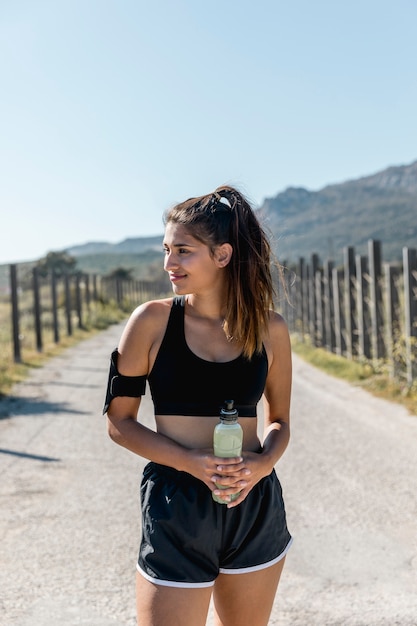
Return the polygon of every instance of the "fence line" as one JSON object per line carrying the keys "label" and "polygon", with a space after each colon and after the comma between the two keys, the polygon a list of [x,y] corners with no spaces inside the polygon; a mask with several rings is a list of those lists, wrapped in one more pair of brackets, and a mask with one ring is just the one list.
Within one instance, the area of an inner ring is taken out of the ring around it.
{"label": "fence line", "polygon": [[280,298],[284,316],[292,333],[296,333],[302,340],[309,339],[313,345],[350,359],[367,359],[376,364],[386,363],[391,377],[404,379],[409,387],[416,380],[417,370],[417,250],[404,247],[402,264],[383,263],[381,242],[369,239],[367,256],[356,255],[353,246],[343,248],[343,265],[337,268],[330,259],[321,264],[317,254],[312,254],[309,262],[302,258],[296,264],[288,266],[286,270],[290,303]]}
{"label": "fence line", "polygon": [[41,353],[44,348],[44,334],[46,330],[52,332],[53,340],[57,345],[63,335],[72,336],[75,324],[79,329],[85,328],[88,323],[92,305],[102,305],[111,304],[127,312],[145,300],[159,297],[166,292],[166,285],[157,281],[135,280],[127,280],[116,277],[109,278],[78,272],[59,275],[52,271],[45,276],[41,275],[37,267],[32,268],[30,278],[19,279],[18,265],[12,263],[9,267],[10,273],[10,294],[11,322],[10,341],[13,345],[13,358],[16,363],[22,362],[22,326],[24,321],[33,334],[36,350]]}
{"label": "fence line", "polygon": [[[409,387],[414,383],[417,373],[417,249],[403,247],[402,264],[383,263],[381,242],[369,239],[367,256],[356,255],[353,246],[343,248],[343,265],[337,268],[332,260],[327,260],[322,264],[317,253],[312,254],[309,262],[303,258],[287,268],[289,303],[284,297],[280,298],[284,316],[291,332],[296,333],[303,341],[308,337],[312,344],[349,359],[366,359],[378,363],[387,363],[390,377],[404,379]],[[89,318],[91,305],[111,303],[127,312],[142,301],[167,295],[166,283],[108,278],[78,272],[59,276],[53,272],[43,277],[35,266],[32,271],[31,280],[19,280],[18,266],[13,264],[10,268],[11,341],[15,363],[22,360],[22,322],[33,331],[36,348],[39,352],[43,351],[45,330],[52,332],[54,342],[59,343],[63,335],[72,335],[74,327],[83,328]]]}

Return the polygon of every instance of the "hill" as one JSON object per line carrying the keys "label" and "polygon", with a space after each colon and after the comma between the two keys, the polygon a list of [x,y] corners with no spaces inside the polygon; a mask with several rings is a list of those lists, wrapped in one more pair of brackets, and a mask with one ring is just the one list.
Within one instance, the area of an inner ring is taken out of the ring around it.
{"label": "hill", "polygon": [[157,251],[162,253],[162,244],[163,234],[152,237],[146,237],[128,238],[116,244],[112,244],[107,242],[90,242],[83,244],[73,246],[65,250],[68,254],[75,257],[79,257],[87,255],[120,255],[139,254],[151,251]]}
{"label": "hill", "polygon": [[[124,268],[132,271],[132,277],[137,280],[155,278],[155,271],[159,276],[163,276],[162,263],[162,252],[149,250],[138,254],[132,253],[119,254],[113,253],[86,254],[77,257],[77,268],[82,271],[91,274],[97,274],[103,276],[107,275],[117,268]],[[156,268],[161,268],[159,273]]]}
{"label": "hill", "polygon": [[330,258],[341,261],[343,246],[353,245],[357,253],[365,254],[368,238],[382,240],[384,260],[389,261],[401,260],[402,246],[417,247],[417,161],[409,165],[390,167],[376,174],[338,184],[330,185],[318,191],[312,191],[302,188],[289,188],[273,197],[265,199],[260,209],[262,217],[272,235],[278,256],[281,261],[296,261],[300,257],[308,258],[313,252],[317,252],[323,260]]}

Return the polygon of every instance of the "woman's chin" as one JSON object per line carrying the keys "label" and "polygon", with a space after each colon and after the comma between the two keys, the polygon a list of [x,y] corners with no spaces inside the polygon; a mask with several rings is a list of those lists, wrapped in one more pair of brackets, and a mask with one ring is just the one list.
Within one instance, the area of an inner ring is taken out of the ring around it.
{"label": "woman's chin", "polygon": [[188,293],[184,287],[181,287],[181,285],[174,283],[172,283],[172,289],[175,295],[184,295]]}

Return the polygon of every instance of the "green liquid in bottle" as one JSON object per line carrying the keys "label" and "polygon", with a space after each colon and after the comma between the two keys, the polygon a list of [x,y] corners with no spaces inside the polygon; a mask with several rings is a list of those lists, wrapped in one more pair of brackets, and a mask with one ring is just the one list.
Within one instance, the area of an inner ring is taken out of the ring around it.
{"label": "green liquid in bottle", "polygon": [[[226,401],[226,409],[222,409],[220,416],[220,423],[215,426],[213,439],[214,455],[220,457],[225,458],[240,457],[242,450],[243,432],[241,427],[237,421],[238,413],[233,407],[233,401]],[[220,504],[226,504],[228,502],[213,494],[213,499]],[[239,496],[238,492],[230,497],[230,501],[234,500]],[[227,487],[216,484],[217,489],[224,489]]]}

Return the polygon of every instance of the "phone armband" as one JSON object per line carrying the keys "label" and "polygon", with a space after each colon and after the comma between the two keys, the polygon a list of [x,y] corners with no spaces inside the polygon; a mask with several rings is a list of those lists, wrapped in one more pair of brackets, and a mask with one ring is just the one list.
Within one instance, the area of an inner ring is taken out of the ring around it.
{"label": "phone armband", "polygon": [[137,376],[125,376],[118,373],[117,364],[119,354],[117,348],[111,354],[109,374],[105,402],[103,410],[103,414],[106,413],[113,398],[123,396],[132,397],[137,398],[145,394],[147,375]]}

